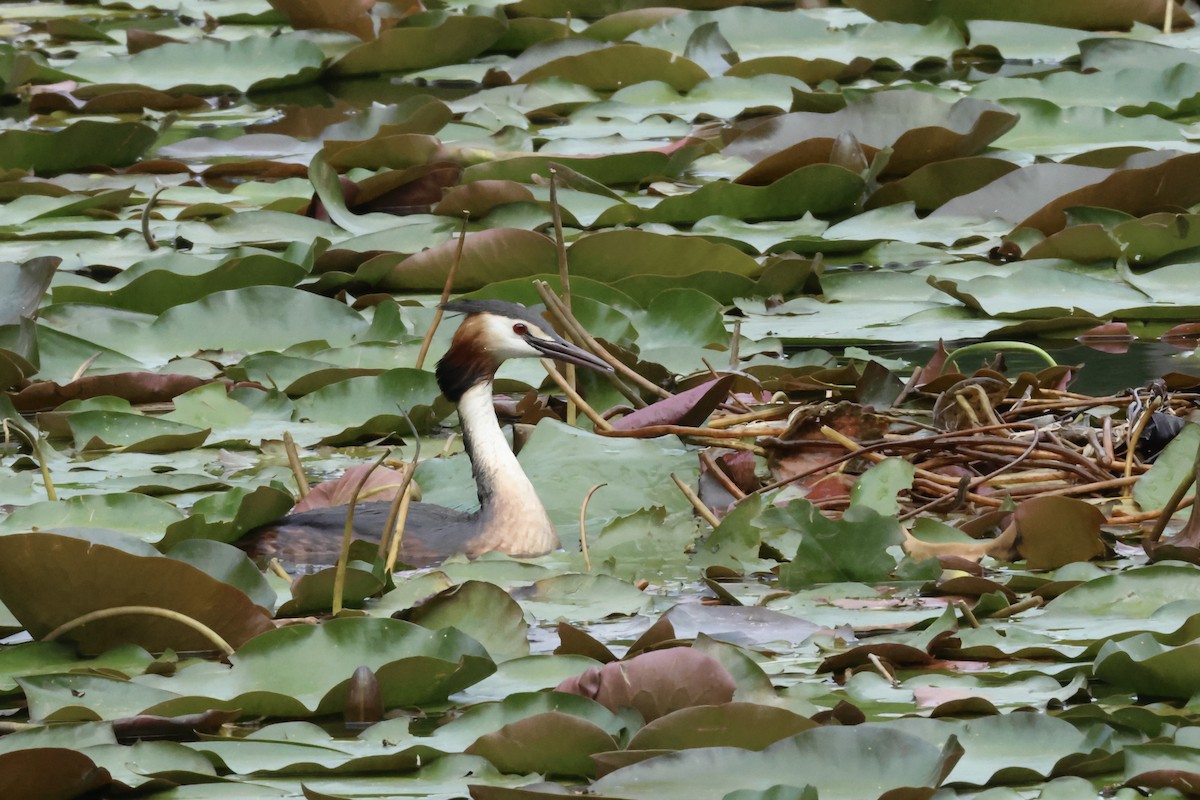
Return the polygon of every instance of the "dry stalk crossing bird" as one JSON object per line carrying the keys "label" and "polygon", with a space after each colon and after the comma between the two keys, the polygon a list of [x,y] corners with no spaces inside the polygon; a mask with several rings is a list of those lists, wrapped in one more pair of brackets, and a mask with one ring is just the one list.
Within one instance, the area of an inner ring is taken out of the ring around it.
{"label": "dry stalk crossing bird", "polygon": [[[559,337],[545,321],[522,305],[496,300],[460,300],[445,304],[444,310],[466,314],[454,335],[450,347],[436,366],[436,379],[443,394],[457,405],[465,450],[471,463],[480,505],[478,511],[466,512],[427,503],[411,504],[404,529],[400,559],[406,564],[423,567],[459,552],[471,558],[496,549],[517,557],[539,556],[559,547],[559,539],[534,488],[508,444],[493,407],[494,375],[504,361],[514,358],[549,358],[602,371],[612,371],[604,361]],[[276,556],[289,563],[332,563],[336,558],[344,528],[347,506],[302,511],[250,534],[238,544],[255,556]],[[372,502],[357,504],[354,517],[354,537],[378,542],[389,512],[390,503]]]}

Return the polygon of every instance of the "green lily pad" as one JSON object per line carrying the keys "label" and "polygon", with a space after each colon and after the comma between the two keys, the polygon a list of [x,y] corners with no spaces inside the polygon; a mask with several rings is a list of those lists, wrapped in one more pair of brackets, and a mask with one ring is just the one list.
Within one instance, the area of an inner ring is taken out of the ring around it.
{"label": "green lily pad", "polygon": [[165,689],[181,696],[156,707],[152,713],[187,713],[194,708],[224,707],[241,709],[245,715],[300,716],[332,713],[343,709],[352,672],[359,666],[371,667],[379,682],[385,708],[423,705],[438,702],[489,675],[496,668],[478,643],[453,629],[432,631],[397,620],[365,618],[334,619],[320,626],[298,625],[271,630],[243,646],[230,660],[232,667],[213,670],[213,663],[194,666],[171,678],[147,676],[140,680],[148,686]]}
{"label": "green lily pad", "polygon": [[44,173],[57,173],[92,166],[126,166],[137,160],[155,142],[156,134],[153,129],[140,123],[128,122],[111,123],[92,120],[81,120],[57,132],[26,130],[7,130],[0,133],[0,168],[22,168]]}
{"label": "green lily pad", "polygon": [[780,741],[760,752],[730,748],[701,748],[655,758],[610,773],[593,784],[593,791],[603,797],[662,799],[694,797],[699,787],[716,797],[738,790],[765,790],[778,785],[815,786],[822,798],[858,798],[883,795],[896,789],[937,788],[962,751],[954,741],[942,749],[911,735],[888,731],[836,726],[817,728]]}

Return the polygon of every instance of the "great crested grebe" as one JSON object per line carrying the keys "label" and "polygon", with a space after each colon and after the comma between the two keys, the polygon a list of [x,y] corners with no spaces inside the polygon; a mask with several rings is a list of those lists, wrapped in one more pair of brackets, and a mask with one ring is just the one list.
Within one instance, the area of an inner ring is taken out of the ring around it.
{"label": "great crested grebe", "polygon": [[[493,406],[493,376],[507,358],[549,358],[602,371],[612,371],[605,362],[559,337],[545,321],[522,305],[494,300],[462,300],[445,303],[444,311],[465,313],[447,352],[436,365],[436,380],[444,395],[457,405],[465,450],[471,462],[481,508],[469,513],[427,503],[413,503],[409,509],[401,547],[400,561],[413,566],[426,566],[459,552],[474,557],[494,549],[519,557],[540,556],[560,546],[557,534],[542,504],[504,436]],[[302,511],[248,535],[238,544],[252,555],[273,555],[292,563],[331,563],[336,559],[345,522],[347,506]],[[357,504],[354,517],[354,537],[378,542],[391,503],[370,502]]]}

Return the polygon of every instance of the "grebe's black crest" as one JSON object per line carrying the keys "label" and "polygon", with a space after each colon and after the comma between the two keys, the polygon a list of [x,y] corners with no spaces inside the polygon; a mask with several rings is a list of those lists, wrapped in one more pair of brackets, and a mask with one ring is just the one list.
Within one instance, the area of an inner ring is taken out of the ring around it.
{"label": "grebe's black crest", "polygon": [[549,325],[543,317],[527,307],[517,303],[491,299],[474,300],[468,299],[457,299],[443,304],[442,309],[449,313],[462,313],[468,315],[486,313],[523,321],[543,329],[550,329]]}
{"label": "grebe's black crest", "polygon": [[496,300],[456,300],[443,305],[444,311],[466,314],[446,353],[438,363],[435,372],[439,386],[446,397],[457,404],[465,392],[473,386],[491,379],[502,362],[509,358],[546,357],[603,371],[611,371],[610,367],[598,358],[568,342],[558,335],[547,321],[530,309],[520,304]]}

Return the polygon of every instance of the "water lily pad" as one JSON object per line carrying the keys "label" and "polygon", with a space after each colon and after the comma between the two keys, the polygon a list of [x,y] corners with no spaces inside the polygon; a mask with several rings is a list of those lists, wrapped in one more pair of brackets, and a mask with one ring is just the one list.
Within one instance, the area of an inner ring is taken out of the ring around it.
{"label": "water lily pad", "polygon": [[722,152],[751,161],[755,166],[737,179],[742,183],[764,184],[805,165],[828,162],[835,139],[849,130],[858,142],[872,149],[867,157],[886,147],[892,149],[884,174],[907,175],[925,164],[975,155],[1014,126],[1018,117],[998,105],[965,98],[950,105],[934,95],[913,90],[866,94],[834,113],[795,112],[759,122],[743,123],[738,137]]}
{"label": "water lily pad", "polygon": [[480,53],[499,38],[505,28],[504,22],[493,17],[446,14],[433,17],[437,24],[429,25],[401,25],[381,31],[375,39],[350,50],[336,60],[330,68],[331,74],[347,76],[414,70],[469,60]]}
{"label": "water lily pad", "polygon": [[[171,43],[129,56],[109,54],[77,58],[69,68],[93,83],[138,85],[156,89],[198,93],[214,93],[228,86],[239,91],[274,88],[314,81],[324,57],[320,49],[302,35],[284,35],[272,37],[249,36],[233,42],[225,42],[215,39],[204,39],[183,43]],[[200,75],[194,68],[199,62],[210,66]]]}
{"label": "water lily pad", "polygon": [[508,724],[494,732],[483,736],[467,749],[466,753],[484,756],[502,771],[520,773],[537,772],[558,775],[594,775],[596,767],[590,756],[595,753],[614,749],[616,745],[613,737],[597,726],[586,720],[556,711],[552,711]]}
{"label": "water lily pad", "polygon": [[[161,557],[135,555],[84,539],[46,533],[0,536],[0,574],[0,599],[37,639],[86,613],[121,606],[150,606],[169,609],[204,623],[234,647],[273,627],[267,614],[241,592],[185,562]],[[213,640],[178,622],[160,617],[134,614],[100,619],[65,634],[86,653],[98,653],[118,644],[135,643],[150,651],[215,649]],[[74,588],[68,593],[59,589],[66,581]]]}
{"label": "water lily pad", "polygon": [[629,744],[630,749],[680,750],[701,747],[738,747],[750,750],[762,750],[774,742],[817,726],[812,721],[784,709],[750,703],[734,703],[721,705],[684,708],[654,720],[638,731]]}
{"label": "water lily pad", "polygon": [[528,629],[521,607],[505,592],[493,584],[480,581],[466,581],[443,591],[426,600],[404,616],[410,621],[434,630],[452,627],[471,636],[484,645],[494,660],[498,662],[529,655]]}
{"label": "water lily pad", "polygon": [[304,716],[337,712],[343,708],[352,673],[361,664],[374,670],[379,682],[385,707],[414,706],[437,702],[489,675],[495,668],[481,645],[452,628],[434,632],[399,620],[364,618],[334,619],[320,626],[298,625],[271,630],[243,646],[230,660],[230,668],[205,663],[181,672],[172,678],[142,678],[143,683],[185,696],[159,705],[153,713],[184,713],[185,709],[208,707],[215,701],[230,708],[240,708],[245,715]]}
{"label": "water lily pad", "polygon": [[134,162],[152,145],[156,137],[155,131],[148,126],[132,122],[118,123],[82,120],[56,132],[21,130],[7,130],[0,133],[0,168],[22,168],[44,173],[55,173],[92,166],[125,166]]}
{"label": "water lily pad", "polygon": [[859,798],[885,794],[903,789],[936,788],[962,752],[955,742],[942,749],[908,734],[855,727],[833,726],[814,729],[783,740],[760,752],[729,748],[702,748],[659,757],[620,769],[596,781],[592,788],[598,795],[607,797],[668,799],[694,797],[698,787],[703,786],[705,792],[723,796],[737,790],[766,790],[778,785],[815,786],[823,798]]}

